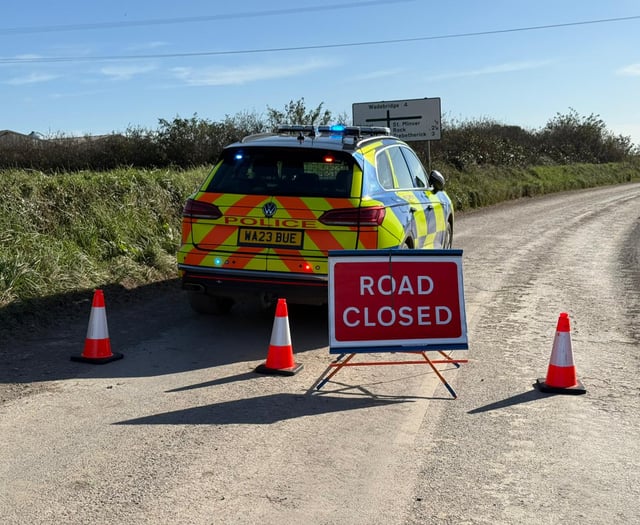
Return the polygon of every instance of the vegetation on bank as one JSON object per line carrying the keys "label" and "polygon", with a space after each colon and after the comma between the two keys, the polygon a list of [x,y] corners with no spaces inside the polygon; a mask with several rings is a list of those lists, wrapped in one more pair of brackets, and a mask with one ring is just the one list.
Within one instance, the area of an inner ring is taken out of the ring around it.
{"label": "vegetation on bank", "polygon": [[0,172],[4,193],[0,208],[0,308],[15,301],[97,287],[109,283],[117,283],[130,287],[175,276],[175,254],[180,241],[180,216],[184,200],[206,173],[206,169],[185,171],[120,169],[107,172],[81,172],[52,175],[22,170]]}
{"label": "vegetation on bank", "polygon": [[442,168],[448,180],[446,189],[454,204],[456,211],[462,211],[492,205],[505,201],[563,191],[574,190],[629,182],[640,181],[640,160],[631,160],[627,162],[602,164],[579,164],[544,166],[532,166],[524,168],[501,166],[490,166],[470,171],[459,171],[453,168]]}
{"label": "vegetation on bank", "polygon": [[[0,328],[7,317],[17,318],[36,301],[53,296],[67,296],[114,284],[128,289],[177,277],[175,258],[181,235],[180,225],[183,202],[200,184],[223,146],[250,132],[260,132],[277,122],[325,123],[337,120],[321,106],[307,110],[303,100],[291,103],[282,111],[270,109],[266,122],[249,113],[227,118],[224,123],[212,123],[195,118],[161,122],[158,132],[134,132],[102,141],[72,139],[0,144],[0,178],[3,188],[0,210]],[[458,212],[509,200],[560,191],[640,180],[640,157],[628,138],[613,136],[597,116],[581,117],[572,111],[551,120],[544,129],[534,132],[485,120],[443,127],[443,140],[432,143],[430,159],[425,144],[412,144],[430,166],[441,171],[447,179],[447,190]]]}
{"label": "vegetation on bank", "polygon": [[[91,289],[108,284],[117,284],[129,288],[156,281],[173,278],[177,275],[175,257],[180,241],[181,211],[186,198],[205,177],[208,168],[185,170],[145,170],[129,168],[102,172],[80,172],[51,175],[25,170],[11,170],[0,172],[4,190],[0,205],[0,310],[10,304],[39,297]],[[640,180],[640,164],[628,162],[602,165],[583,164],[526,168],[492,167],[463,172],[443,165],[434,165],[448,177],[447,189],[458,212],[505,201],[559,191]]]}

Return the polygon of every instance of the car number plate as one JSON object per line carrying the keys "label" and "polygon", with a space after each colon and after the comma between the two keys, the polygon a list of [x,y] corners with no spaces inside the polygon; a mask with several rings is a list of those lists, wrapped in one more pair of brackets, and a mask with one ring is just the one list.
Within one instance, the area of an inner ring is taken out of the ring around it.
{"label": "car number plate", "polygon": [[238,235],[238,246],[253,246],[279,248],[291,248],[302,249],[303,245],[304,234],[304,230],[276,229],[254,228],[239,228]]}

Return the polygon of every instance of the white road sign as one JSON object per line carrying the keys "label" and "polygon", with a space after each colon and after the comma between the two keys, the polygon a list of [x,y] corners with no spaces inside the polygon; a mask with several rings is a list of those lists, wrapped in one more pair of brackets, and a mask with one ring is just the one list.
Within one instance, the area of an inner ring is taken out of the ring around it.
{"label": "white road sign", "polygon": [[407,100],[353,103],[352,108],[353,126],[385,126],[390,128],[393,135],[405,141],[414,141],[437,140],[441,139],[441,103],[440,98],[424,98]]}

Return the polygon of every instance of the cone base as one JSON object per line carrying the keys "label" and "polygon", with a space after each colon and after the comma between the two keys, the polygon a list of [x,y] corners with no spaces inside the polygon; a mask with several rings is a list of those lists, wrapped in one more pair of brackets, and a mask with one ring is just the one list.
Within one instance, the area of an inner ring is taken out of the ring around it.
{"label": "cone base", "polygon": [[586,390],[582,383],[578,380],[576,385],[569,387],[556,387],[548,385],[545,381],[545,378],[538,378],[536,384],[540,391],[548,393],[553,393],[573,395],[577,395],[586,394]]}
{"label": "cone base", "polygon": [[254,372],[257,373],[271,375],[275,375],[292,376],[299,372],[303,368],[303,364],[295,364],[295,366],[288,368],[283,368],[279,369],[267,367],[264,363],[255,368]]}
{"label": "cone base", "polygon": [[71,356],[71,361],[82,362],[97,364],[103,364],[117,360],[121,359],[125,356],[120,353],[112,353],[112,355],[107,357],[97,358],[81,356]]}

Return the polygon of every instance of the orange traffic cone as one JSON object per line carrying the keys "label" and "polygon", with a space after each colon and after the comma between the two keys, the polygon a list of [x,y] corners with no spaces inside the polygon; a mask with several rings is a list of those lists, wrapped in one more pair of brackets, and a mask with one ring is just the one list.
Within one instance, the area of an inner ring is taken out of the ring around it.
{"label": "orange traffic cone", "polygon": [[537,385],[541,391],[546,392],[568,394],[585,394],[586,390],[577,377],[573,359],[570,331],[570,324],[567,312],[563,312],[559,316],[551,357],[546,378],[537,380]]}
{"label": "orange traffic cone", "polygon": [[103,290],[96,290],[94,293],[88,328],[85,343],[84,350],[81,356],[72,356],[70,360],[102,364],[125,357],[119,353],[112,353],[109,338]]}
{"label": "orange traffic cone", "polygon": [[286,299],[278,299],[270,343],[266,362],[255,369],[257,373],[281,375],[293,375],[303,368],[303,364],[296,364],[294,361],[289,326],[288,315]]}

